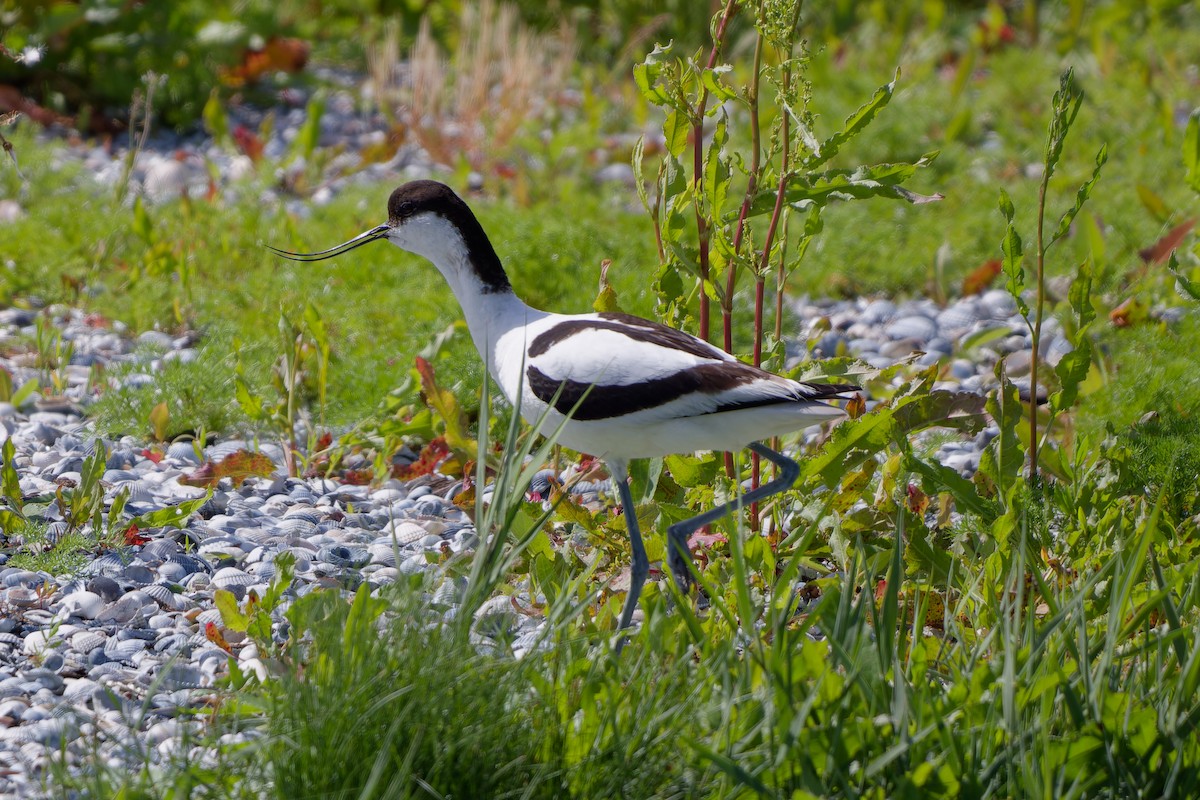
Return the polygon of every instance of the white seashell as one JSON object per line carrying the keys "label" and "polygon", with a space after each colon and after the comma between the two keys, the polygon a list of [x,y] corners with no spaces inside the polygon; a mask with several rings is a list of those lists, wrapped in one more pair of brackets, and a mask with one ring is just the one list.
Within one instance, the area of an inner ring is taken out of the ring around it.
{"label": "white seashell", "polygon": [[165,609],[174,610],[178,607],[175,593],[168,587],[161,584],[154,583],[146,586],[142,590],[152,599]]}
{"label": "white seashell", "polygon": [[399,546],[406,546],[419,541],[429,534],[428,530],[420,525],[406,521],[400,521],[388,526],[384,531],[391,535]]}
{"label": "white seashell", "polygon": [[86,630],[78,633],[71,637],[70,642],[71,648],[79,653],[86,654],[104,645],[108,638],[106,634],[97,630]]}
{"label": "white seashell", "polygon": [[82,619],[96,619],[96,615],[104,609],[104,598],[91,591],[77,591],[75,593],[68,595],[62,599],[61,608],[66,610],[66,612]]}
{"label": "white seashell", "polygon": [[226,567],[217,571],[212,577],[211,583],[218,588],[230,590],[236,587],[245,587],[255,583],[254,577],[240,569],[233,567]]}

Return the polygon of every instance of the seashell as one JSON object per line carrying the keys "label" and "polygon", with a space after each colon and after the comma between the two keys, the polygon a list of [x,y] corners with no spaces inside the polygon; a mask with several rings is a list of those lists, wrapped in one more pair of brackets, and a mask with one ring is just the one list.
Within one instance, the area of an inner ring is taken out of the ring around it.
{"label": "seashell", "polygon": [[85,654],[103,646],[108,639],[107,635],[100,631],[94,630],[84,630],[74,635],[70,640],[70,644],[71,648],[80,653]]}
{"label": "seashell", "polygon": [[139,564],[131,564],[124,569],[121,577],[130,584],[141,587],[153,582],[155,578],[154,573],[146,566]]}
{"label": "seashell", "polygon": [[453,607],[458,605],[458,593],[452,581],[446,580],[441,583],[434,592],[430,600],[432,606],[443,609]]}
{"label": "seashell", "polygon": [[12,633],[4,632],[0,634],[0,645],[6,645],[19,648],[23,647],[25,639]]}
{"label": "seashell", "polygon": [[143,652],[146,648],[146,642],[139,639],[109,639],[103,646],[104,653],[110,660],[125,662],[131,661],[136,654]]}
{"label": "seashell", "polygon": [[178,606],[176,595],[169,587],[159,583],[153,583],[144,587],[143,590],[147,595],[165,609],[170,610],[176,610]]}
{"label": "seashell", "polygon": [[166,453],[166,457],[180,463],[192,465],[199,465],[201,460],[196,453],[196,449],[191,441],[178,441],[170,444],[167,449]]}
{"label": "seashell", "polygon": [[6,590],[5,594],[8,603],[18,608],[31,608],[39,604],[41,600],[37,591],[21,586],[15,586]]}
{"label": "seashell", "polygon": [[192,635],[184,633],[174,632],[166,635],[157,640],[153,646],[154,652],[166,655],[174,655],[191,646]]}
{"label": "seashell", "polygon": [[68,678],[65,682],[62,698],[76,704],[81,704],[88,701],[98,692],[103,690],[99,683],[89,678]]}
{"label": "seashell", "polygon": [[95,619],[105,607],[105,602],[101,596],[91,591],[79,591],[65,596],[61,603],[60,608],[67,611],[67,613],[85,619]]}
{"label": "seashell", "polygon": [[402,521],[388,527],[391,529],[387,531],[394,539],[398,545],[403,546],[410,545],[423,539],[428,533],[426,529],[420,525],[406,521]]}
{"label": "seashell", "polygon": [[182,549],[178,543],[171,539],[164,538],[151,541],[142,546],[140,554],[143,559],[149,561],[161,561],[173,555],[181,553]]}
{"label": "seashell", "polygon": [[202,628],[208,624],[221,625],[223,621],[220,611],[215,608],[203,610],[196,618],[196,621]]}
{"label": "seashell", "polygon": [[343,545],[334,545],[321,548],[317,555],[318,560],[340,567],[358,568],[370,562],[371,558],[370,552],[363,548],[356,548]]}
{"label": "seashell", "polygon": [[273,561],[263,560],[250,565],[247,571],[256,578],[269,581],[277,572],[277,568]]}
{"label": "seashell", "polygon": [[118,661],[108,661],[95,665],[88,670],[88,677],[98,682],[104,683],[106,678],[109,681],[125,679],[130,675],[130,670]]}
{"label": "seashell", "polygon": [[370,563],[382,565],[388,567],[394,567],[396,564],[396,549],[389,544],[370,544],[367,549],[371,559]]}
{"label": "seashell", "polygon": [[82,574],[90,576],[122,577],[124,570],[131,560],[122,556],[119,552],[110,551],[103,554],[88,564],[81,570]]}
{"label": "seashell", "polygon": [[21,587],[22,588],[34,589],[46,583],[46,578],[38,573],[26,570],[15,570],[7,571],[0,583],[7,588]]}
{"label": "seashell", "polygon": [[255,583],[254,577],[250,575],[242,570],[235,567],[226,567],[216,571],[213,575],[211,580],[212,584],[218,588],[231,590],[237,587],[243,588]]}
{"label": "seashell", "polygon": [[322,514],[310,506],[297,504],[287,509],[282,516],[283,519],[303,519],[308,521],[315,525],[322,521]]}
{"label": "seashell", "polygon": [[165,561],[177,565],[185,569],[185,574],[189,574],[201,572],[211,574],[212,568],[209,563],[205,560],[196,556],[184,553],[168,556]]}
{"label": "seashell", "polygon": [[279,531],[288,536],[308,537],[318,532],[317,523],[302,516],[297,516],[293,517],[285,517],[279,521],[277,526]]}

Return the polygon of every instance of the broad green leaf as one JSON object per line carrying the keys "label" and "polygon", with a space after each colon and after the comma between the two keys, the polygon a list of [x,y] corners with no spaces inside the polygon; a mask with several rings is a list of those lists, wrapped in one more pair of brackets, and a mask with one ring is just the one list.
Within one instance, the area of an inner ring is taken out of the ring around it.
{"label": "broad green leaf", "polygon": [[663,128],[666,151],[676,159],[680,158],[687,148],[689,134],[692,126],[686,115],[681,110],[672,110],[667,115]]}
{"label": "broad green leaf", "polygon": [[640,135],[634,146],[631,161],[635,179],[635,188],[643,207],[647,213],[652,213],[644,176],[644,157],[645,137]]}
{"label": "broad green leaf", "polygon": [[167,427],[169,420],[169,410],[167,402],[163,401],[155,405],[149,413],[149,421],[152,433],[156,441],[165,441],[167,437]]}
{"label": "broad green leaf", "polygon": [[[924,196],[902,188],[899,184],[911,178],[917,170],[930,164],[937,155],[934,151],[911,163],[878,164],[850,169],[831,170],[814,175],[794,175],[787,181],[784,198],[788,204],[804,209],[814,206],[824,206],[835,200],[850,200],[877,197],[903,200],[916,204],[936,201],[942,199],[941,195]],[[749,217],[770,213],[775,209],[776,190],[772,188],[757,193],[748,213]],[[731,223],[737,218],[735,214],[726,216],[724,222]]]}
{"label": "broad green leaf", "polygon": [[1068,301],[1076,317],[1077,325],[1076,337],[1083,336],[1086,332],[1086,328],[1096,317],[1095,309],[1091,301],[1092,273],[1091,263],[1084,261],[1080,266],[1068,290]]}
{"label": "broad green leaf", "polygon": [[1091,177],[1078,188],[1073,205],[1060,219],[1057,229],[1050,239],[1047,247],[1061,238],[1068,232],[1071,225],[1080,210],[1091,194],[1100,176],[1101,169],[1107,160],[1107,143],[1101,147],[1096,157],[1095,165]]}
{"label": "broad green leaf", "polygon": [[1004,338],[1011,334],[1011,329],[1004,324],[991,327],[987,327],[970,334],[962,339],[959,346],[960,352],[967,353],[974,349]]}
{"label": "broad green leaf", "polygon": [[839,152],[841,146],[852,139],[869,125],[881,110],[886,107],[892,98],[900,75],[898,68],[893,81],[879,88],[868,102],[861,106],[843,122],[842,129],[824,141],[819,148],[819,160],[808,165],[815,166],[826,162]]}
{"label": "broad green leaf", "polygon": [[877,410],[854,420],[847,420],[836,426],[821,453],[802,462],[801,478],[806,482],[819,477],[822,483],[831,488],[836,487],[846,473],[856,468],[865,460],[884,450],[901,435],[898,427],[892,417],[894,409]]}
{"label": "broad green leaf", "polygon": [[1021,295],[1025,285],[1023,263],[1024,254],[1022,241],[1014,222],[1015,209],[1006,191],[1000,188],[999,207],[1006,220],[1006,230],[1001,245],[1002,255],[1002,270],[1007,277],[1006,288],[1013,297],[1021,313],[1028,317],[1029,309]]}
{"label": "broad green leaf", "polygon": [[155,528],[170,526],[181,528],[185,525],[189,517],[203,505],[211,496],[211,490],[202,497],[180,503],[176,505],[143,514],[131,520],[131,524],[136,524],[140,529]]}
{"label": "broad green leaf", "polygon": [[[1000,434],[993,439],[981,456],[980,471],[997,485],[1003,495],[1019,473],[1025,458],[1016,431],[1022,419],[1022,407],[1016,387],[1001,376],[1001,386],[988,395],[986,409],[1000,429]],[[998,373],[1002,368],[1002,362],[997,365]]]}
{"label": "broad green leaf", "polygon": [[245,632],[249,621],[248,617],[239,609],[237,598],[232,592],[218,588],[213,595],[214,604],[220,613],[223,625],[230,630],[241,632]]}
{"label": "broad green leaf", "polygon": [[308,102],[304,121],[296,135],[292,149],[293,157],[300,156],[306,160],[310,160],[319,143],[321,128],[321,123],[325,110],[325,97],[323,92],[317,91]]}
{"label": "broad green leaf", "polygon": [[711,485],[716,477],[719,465],[717,459],[710,457],[683,455],[668,455],[663,460],[672,477],[681,487],[688,488],[703,485]]}
{"label": "broad green leaf", "polygon": [[973,513],[979,516],[986,525],[990,525],[999,515],[1001,510],[995,501],[981,496],[975,484],[962,476],[956,471],[936,462],[928,463],[908,453],[904,462],[904,468],[915,473],[938,491],[945,490],[952,496],[959,511]]}
{"label": "broad green leaf", "polygon": [[223,144],[229,140],[227,115],[221,103],[218,90],[214,88],[211,92],[202,112],[202,116],[205,126],[214,140],[219,144]]}
{"label": "broad green leaf", "polygon": [[1195,192],[1200,193],[1200,107],[1193,110],[1189,117],[1184,136],[1183,151],[1183,158],[1186,182]]}
{"label": "broad green leaf", "polygon": [[15,446],[11,437],[7,437],[3,442],[2,451],[3,464],[0,468],[0,486],[4,498],[8,500],[15,511],[21,510],[23,494],[19,484],[19,477],[15,464]]}
{"label": "broad green leaf", "polygon": [[1079,385],[1086,379],[1092,363],[1092,349],[1090,340],[1084,335],[1071,352],[1064,354],[1054,369],[1060,380],[1061,388],[1050,396],[1051,407],[1058,411],[1064,411],[1073,406],[1077,398]]}
{"label": "broad green leaf", "polygon": [[634,75],[635,83],[643,96],[646,100],[657,106],[673,105],[672,98],[660,82],[665,63],[670,56],[673,42],[669,42],[665,45],[656,44],[653,50],[647,56],[644,62],[634,67]]}
{"label": "broad green leaf", "polygon": [[732,73],[732,65],[719,65],[709,69],[702,70],[700,75],[702,84],[716,100],[718,103],[710,104],[708,114],[710,115],[720,108],[720,104],[737,97],[736,90],[725,82],[726,77]]}
{"label": "broad green leaf", "polygon": [[151,244],[153,237],[153,224],[140,195],[134,199],[132,230],[147,244]]}
{"label": "broad green leaf", "polygon": [[262,420],[265,415],[263,397],[252,393],[247,383],[241,375],[235,375],[235,399],[245,414],[253,420]]}

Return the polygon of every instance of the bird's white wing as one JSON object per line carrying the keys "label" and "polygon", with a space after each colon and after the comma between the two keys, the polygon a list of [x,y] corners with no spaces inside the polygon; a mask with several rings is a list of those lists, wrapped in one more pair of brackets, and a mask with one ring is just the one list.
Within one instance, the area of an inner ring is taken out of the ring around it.
{"label": "bird's white wing", "polygon": [[682,332],[645,320],[625,315],[606,314],[556,318],[540,330],[527,345],[526,381],[533,396],[578,420],[597,420],[634,415],[663,419],[700,415],[770,404],[802,402],[831,394],[820,387],[788,380],[743,363],[706,342]]}

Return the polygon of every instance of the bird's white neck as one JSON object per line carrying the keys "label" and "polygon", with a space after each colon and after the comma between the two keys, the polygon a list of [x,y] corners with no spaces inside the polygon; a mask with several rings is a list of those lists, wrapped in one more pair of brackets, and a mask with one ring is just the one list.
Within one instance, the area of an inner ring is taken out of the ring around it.
{"label": "bird's white neck", "polygon": [[425,214],[406,221],[403,227],[392,232],[388,238],[399,247],[430,260],[443,275],[459,303],[473,340],[490,373],[497,378],[498,346],[506,334],[544,316],[544,312],[532,308],[515,295],[490,245],[486,243],[486,252],[472,252],[457,226],[438,215]]}

